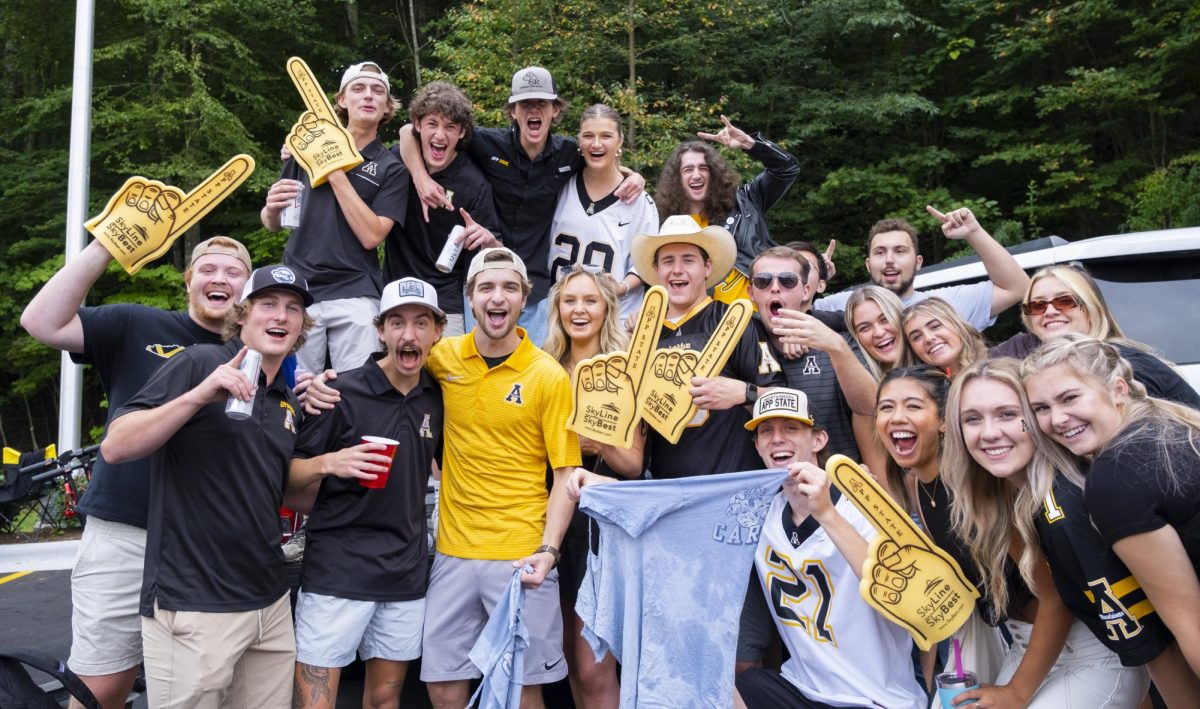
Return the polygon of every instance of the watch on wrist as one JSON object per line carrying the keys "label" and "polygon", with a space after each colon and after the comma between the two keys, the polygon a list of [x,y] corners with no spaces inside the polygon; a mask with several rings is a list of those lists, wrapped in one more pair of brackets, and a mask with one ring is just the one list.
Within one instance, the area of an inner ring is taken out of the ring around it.
{"label": "watch on wrist", "polygon": [[754,404],[757,400],[759,395],[757,386],[752,383],[747,383],[745,393],[745,404]]}
{"label": "watch on wrist", "polygon": [[550,545],[540,545],[535,551],[535,553],[540,553],[545,552],[549,553],[553,556],[555,565],[558,564],[562,553],[555,547]]}

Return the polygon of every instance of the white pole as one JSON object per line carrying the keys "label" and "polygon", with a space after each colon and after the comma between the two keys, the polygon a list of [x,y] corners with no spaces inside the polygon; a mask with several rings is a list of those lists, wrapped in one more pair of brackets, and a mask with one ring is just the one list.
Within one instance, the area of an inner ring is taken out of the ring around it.
{"label": "white pole", "polygon": [[[76,6],[75,41],[67,209],[65,237],[65,257],[68,262],[82,250],[85,240],[83,224],[86,219],[89,184],[90,132],[94,11],[94,0],[78,0]],[[63,352],[61,358],[58,448],[60,452],[78,448],[80,444],[82,384],[81,367],[72,362],[68,353]]]}

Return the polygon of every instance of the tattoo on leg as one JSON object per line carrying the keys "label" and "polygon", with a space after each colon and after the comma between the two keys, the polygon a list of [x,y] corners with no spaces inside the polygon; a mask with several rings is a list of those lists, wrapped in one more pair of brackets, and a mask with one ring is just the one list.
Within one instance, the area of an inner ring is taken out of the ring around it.
{"label": "tattoo on leg", "polygon": [[[303,706],[311,706],[316,705],[323,700],[332,706],[333,701],[330,689],[330,669],[299,663],[300,675],[303,682],[308,685],[308,698]],[[297,687],[296,696],[298,700],[301,696],[300,682],[297,681]]]}

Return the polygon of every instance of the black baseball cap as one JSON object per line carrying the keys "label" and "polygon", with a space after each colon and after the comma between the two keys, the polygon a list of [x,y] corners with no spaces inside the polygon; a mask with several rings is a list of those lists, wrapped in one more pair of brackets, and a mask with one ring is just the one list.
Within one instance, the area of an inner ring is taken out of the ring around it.
{"label": "black baseball cap", "polygon": [[243,302],[264,290],[279,289],[292,291],[300,296],[305,307],[311,306],[315,301],[308,289],[306,280],[290,268],[281,264],[276,264],[258,268],[254,270],[244,287],[242,294]]}

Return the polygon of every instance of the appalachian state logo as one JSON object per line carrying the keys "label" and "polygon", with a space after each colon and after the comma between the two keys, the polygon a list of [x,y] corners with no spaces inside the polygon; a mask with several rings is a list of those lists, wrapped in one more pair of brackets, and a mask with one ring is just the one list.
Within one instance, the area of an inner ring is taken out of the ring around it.
{"label": "appalachian state logo", "polygon": [[168,345],[156,344],[145,346],[146,351],[161,358],[168,359],[185,350],[186,346],[171,344]]}
{"label": "appalachian state logo", "polygon": [[513,403],[519,405],[523,405],[522,390],[523,384],[519,383],[515,383],[510,392],[505,398],[505,402]]}

